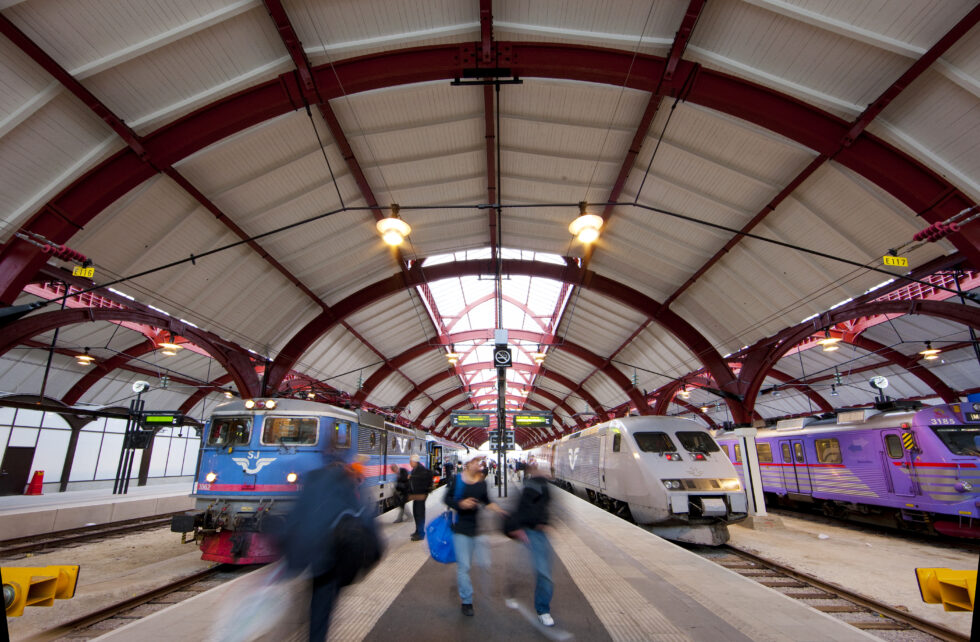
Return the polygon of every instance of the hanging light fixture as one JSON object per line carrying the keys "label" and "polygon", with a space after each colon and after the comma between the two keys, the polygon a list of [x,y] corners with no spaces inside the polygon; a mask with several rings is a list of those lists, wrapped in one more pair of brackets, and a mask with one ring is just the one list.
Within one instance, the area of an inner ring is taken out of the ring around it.
{"label": "hanging light fixture", "polygon": [[832,384],[831,387],[831,396],[839,396],[839,394],[837,390],[836,384]]}
{"label": "hanging light fixture", "polygon": [[825,330],[824,337],[819,342],[824,352],[831,352],[839,349],[839,345],[837,345],[841,340],[841,338],[831,336],[829,328]]}
{"label": "hanging light fixture", "polygon": [[394,247],[400,245],[411,232],[411,227],[399,217],[399,212],[400,206],[392,203],[391,208],[391,215],[378,221],[376,225],[378,231],[381,235],[383,240],[389,245]]}
{"label": "hanging light fixture", "polygon": [[601,216],[586,213],[587,203],[584,201],[579,203],[580,214],[569,226],[569,232],[581,242],[587,244],[594,242],[599,236],[599,231],[604,222]]}
{"label": "hanging light fixture", "polygon": [[537,352],[531,352],[530,356],[538,365],[542,364],[546,357],[546,353],[543,352],[539,344]]}
{"label": "hanging light fixture", "polygon": [[709,407],[706,405],[705,405],[700,408],[700,409],[702,413],[706,413],[709,411]]}
{"label": "hanging light fixture", "polygon": [[936,349],[931,347],[931,341],[925,341],[925,349],[918,353],[923,356],[925,360],[936,360],[941,351],[940,349]]}
{"label": "hanging light fixture", "polygon": [[88,366],[94,362],[95,358],[89,354],[89,348],[85,347],[83,353],[75,355],[76,360],[79,365]]}
{"label": "hanging light fixture", "polygon": [[687,387],[686,384],[679,393],[679,394],[682,398],[687,399],[690,397],[690,392]]}
{"label": "hanging light fixture", "polygon": [[455,366],[459,362],[461,355],[455,351],[454,344],[450,344],[450,351],[446,355],[447,359],[450,364]]}
{"label": "hanging light fixture", "polygon": [[178,350],[182,349],[183,346],[176,344],[176,338],[171,332],[170,341],[164,341],[157,344],[160,349],[161,347],[161,354],[172,356],[176,355]]}
{"label": "hanging light fixture", "polygon": [[227,390],[224,392],[224,396],[228,399],[232,399],[234,396],[233,392],[229,390]]}

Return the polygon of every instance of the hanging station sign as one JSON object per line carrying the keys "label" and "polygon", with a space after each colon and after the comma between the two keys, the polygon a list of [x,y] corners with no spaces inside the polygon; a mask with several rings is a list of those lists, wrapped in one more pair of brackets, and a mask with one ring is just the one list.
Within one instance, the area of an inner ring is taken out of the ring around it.
{"label": "hanging station sign", "polygon": [[541,412],[539,413],[518,413],[513,416],[513,427],[546,428],[552,426],[552,413],[548,412]]}
{"label": "hanging station sign", "polygon": [[491,415],[488,413],[461,413],[453,412],[451,415],[451,423],[452,427],[487,428],[490,426],[490,419]]}

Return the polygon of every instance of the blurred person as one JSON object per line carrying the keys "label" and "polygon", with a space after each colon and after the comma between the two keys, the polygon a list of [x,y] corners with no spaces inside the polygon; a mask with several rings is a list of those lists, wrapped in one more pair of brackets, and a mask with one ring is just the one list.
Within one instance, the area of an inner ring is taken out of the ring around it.
{"label": "blurred person", "polygon": [[[550,605],[553,594],[552,570],[554,554],[546,533],[549,522],[550,491],[548,483],[549,470],[531,458],[525,465],[525,480],[515,513],[508,522],[515,530],[507,535],[521,541],[528,547],[535,575],[534,604],[540,623],[550,628],[556,624],[550,613]],[[508,606],[516,607],[516,602],[508,600]]]}
{"label": "blurred person", "polygon": [[411,454],[410,459],[411,472],[409,476],[409,494],[408,499],[413,501],[412,510],[416,528],[411,537],[411,541],[419,541],[425,539],[425,502],[432,485],[432,473],[421,463],[419,454]]}
{"label": "blurred person", "polygon": [[395,464],[391,464],[390,471],[397,476],[394,489],[394,493],[398,507],[399,512],[397,517],[393,523],[400,523],[404,521],[408,502],[408,498],[410,487],[408,469],[402,468]]}
{"label": "blurred person", "polygon": [[478,535],[477,518],[478,512],[482,506],[500,514],[507,514],[490,500],[484,474],[485,464],[483,456],[474,453],[455,477],[446,491],[444,502],[458,513],[453,525],[453,541],[457,567],[458,592],[461,602],[461,611],[464,616],[473,616],[473,589],[470,571],[474,558],[478,565],[489,569],[489,551],[483,536]]}
{"label": "blurred person", "polygon": [[363,462],[354,462],[348,465],[335,453],[327,453],[324,466],[309,473],[303,483],[302,490],[286,520],[282,538],[282,547],[287,568],[293,573],[309,572],[312,576],[312,591],[310,605],[309,642],[323,642],[327,636],[331,614],[339,591],[379,560],[383,549],[372,517],[373,511],[362,502],[358,487],[363,479]]}

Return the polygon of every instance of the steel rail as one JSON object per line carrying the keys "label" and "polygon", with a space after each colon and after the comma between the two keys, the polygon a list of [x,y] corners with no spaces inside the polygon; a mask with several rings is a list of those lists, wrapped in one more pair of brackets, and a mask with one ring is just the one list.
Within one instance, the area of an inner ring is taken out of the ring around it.
{"label": "steel rail", "polygon": [[169,524],[172,516],[182,514],[186,511],[179,511],[160,515],[106,523],[90,526],[5,540],[0,542],[0,558],[47,549],[54,549],[64,545],[71,544],[113,536],[121,534]]}

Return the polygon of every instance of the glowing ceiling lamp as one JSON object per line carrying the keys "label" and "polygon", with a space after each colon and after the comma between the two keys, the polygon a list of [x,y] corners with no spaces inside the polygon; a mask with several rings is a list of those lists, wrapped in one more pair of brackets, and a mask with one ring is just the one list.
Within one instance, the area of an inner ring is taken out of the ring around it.
{"label": "glowing ceiling lamp", "polygon": [[182,349],[183,346],[176,344],[176,338],[171,332],[171,337],[170,342],[164,341],[157,344],[161,350],[161,354],[172,356],[176,355],[178,350]]}
{"label": "glowing ceiling lamp", "polygon": [[79,365],[88,366],[94,362],[95,358],[89,354],[89,348],[85,347],[83,353],[75,355],[75,359]]}
{"label": "glowing ceiling lamp", "polygon": [[376,225],[378,231],[381,235],[383,240],[389,245],[394,247],[400,245],[411,232],[411,227],[404,221],[399,218],[398,213],[400,208],[398,204],[391,204],[391,215],[378,221]]}
{"label": "glowing ceiling lamp", "polygon": [[709,408],[706,404],[704,407],[703,405],[700,409],[702,413],[707,413],[709,410]]}
{"label": "glowing ceiling lamp", "polygon": [[231,390],[226,390],[224,393],[225,398],[230,399],[234,398],[234,394]]}
{"label": "glowing ceiling lamp", "polygon": [[450,364],[455,366],[459,361],[461,357],[460,353],[457,353],[453,344],[450,345],[450,351],[446,355],[447,359]]}
{"label": "glowing ceiling lamp", "polygon": [[824,352],[831,352],[839,349],[839,345],[836,345],[841,341],[841,337],[832,337],[829,329],[825,329],[824,338],[819,341],[820,346],[821,345]]}
{"label": "glowing ceiling lamp", "polygon": [[941,350],[939,349],[932,348],[931,341],[925,341],[925,349],[918,353],[923,356],[925,360],[936,360],[941,352]]}
{"label": "glowing ceiling lamp", "polygon": [[542,351],[541,347],[538,345],[538,351],[529,353],[529,355],[534,361],[538,365],[542,364],[546,357],[546,353]]}
{"label": "glowing ceiling lamp", "polygon": [[597,215],[586,213],[587,202],[579,202],[580,215],[569,226],[569,232],[581,242],[587,244],[594,242],[599,236],[599,231],[603,224],[603,218]]}
{"label": "glowing ceiling lamp", "polygon": [[680,394],[678,395],[687,400],[690,396],[690,392],[686,386],[678,393]]}

